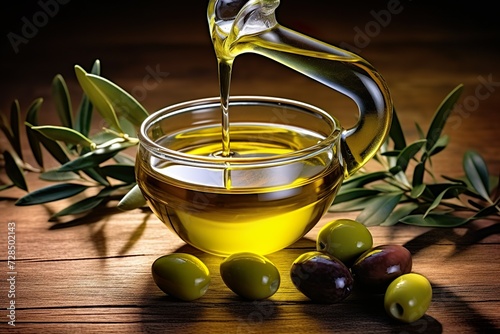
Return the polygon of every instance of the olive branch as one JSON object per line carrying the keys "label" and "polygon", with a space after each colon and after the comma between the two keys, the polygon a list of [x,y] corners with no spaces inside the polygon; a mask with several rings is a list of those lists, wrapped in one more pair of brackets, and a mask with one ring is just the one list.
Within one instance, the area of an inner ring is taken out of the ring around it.
{"label": "olive branch", "polygon": [[[96,60],[89,74],[79,66],[75,66],[76,77],[83,91],[83,96],[74,117],[71,97],[64,79],[61,75],[55,75],[52,84],[52,95],[61,126],[49,125],[39,125],[38,116],[43,102],[41,98],[34,100],[27,110],[24,126],[27,138],[34,158],[40,168],[34,168],[24,161],[21,146],[20,136],[22,125],[20,119],[21,112],[18,101],[13,102],[10,114],[10,123],[3,116],[0,122],[0,127],[12,148],[3,152],[6,174],[12,183],[1,186],[1,191],[15,186],[29,193],[16,202],[17,206],[42,204],[69,198],[88,190],[94,190],[94,194],[74,203],[51,216],[49,221],[63,216],[85,214],[117,195],[124,195],[117,207],[124,209],[136,208],[144,205],[145,201],[136,186],[134,170],[134,158],[124,153],[126,149],[137,145],[136,130],[149,114],[140,103],[124,90],[112,82],[100,76],[101,68],[99,60]],[[40,179],[56,183],[30,192],[24,176],[25,172],[40,172]],[[95,133],[90,132],[95,108],[108,126]],[[42,147],[61,165],[57,169],[45,170]]]}
{"label": "olive branch", "polygon": [[[27,109],[26,118],[22,123],[20,106],[17,100],[12,103],[9,120],[1,113],[0,128],[11,147],[2,151],[5,173],[11,183],[0,184],[0,191],[16,187],[28,193],[16,201],[16,206],[37,205],[67,199],[83,193],[85,198],[78,197],[67,207],[52,215],[48,220],[55,221],[64,216],[84,215],[118,197],[118,208],[128,210],[144,207],[146,203],[136,183],[133,156],[127,155],[125,151],[138,145],[137,130],[148,114],[145,108],[132,96],[113,82],[101,76],[101,63],[97,59],[88,74],[81,66],[75,66],[76,78],[83,91],[78,110],[72,111],[72,100],[64,79],[61,75],[55,75],[52,84],[52,96],[61,125],[39,125],[38,115],[44,102],[42,98],[35,99]],[[432,171],[432,157],[444,150],[449,142],[448,136],[441,134],[446,122],[464,87],[460,84],[444,99],[437,109],[426,133],[416,124],[420,138],[408,144],[395,111],[388,139],[374,158],[381,168],[371,173],[363,169],[344,182],[330,210],[335,212],[360,211],[357,220],[367,225],[389,226],[399,223],[414,225],[451,227],[458,226],[479,218],[500,218],[500,193],[499,178],[490,175],[485,161],[478,152],[468,151],[463,156],[464,177],[458,178],[443,176],[438,179]],[[24,176],[29,172],[39,173],[39,178],[55,184],[31,191]],[[23,125],[33,157],[39,167],[32,166],[24,159],[21,147],[21,130]],[[48,171],[44,166],[42,147],[61,165]],[[95,109],[108,126],[91,133]],[[88,189],[92,194],[85,194]]]}
{"label": "olive branch", "polygon": [[471,150],[466,151],[463,157],[464,176],[460,178],[442,176],[440,181],[433,171],[432,157],[444,150],[449,142],[449,136],[441,134],[446,122],[462,92],[463,86],[459,85],[448,94],[437,108],[426,134],[417,123],[416,126],[420,138],[408,144],[396,112],[394,111],[389,137],[375,156],[375,160],[381,166],[380,170],[373,172],[360,171],[353,177],[344,182],[332,206],[329,211],[361,211],[356,219],[368,226],[374,225],[389,226],[399,223],[422,226],[443,227],[456,227],[476,219],[490,217],[500,218],[500,193],[499,176],[490,176],[486,163],[479,153]]}

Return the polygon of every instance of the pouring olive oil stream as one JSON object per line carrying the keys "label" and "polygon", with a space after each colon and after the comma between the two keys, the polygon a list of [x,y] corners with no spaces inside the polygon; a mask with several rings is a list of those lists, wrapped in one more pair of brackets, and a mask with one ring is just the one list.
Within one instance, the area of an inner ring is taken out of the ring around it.
{"label": "pouring olive oil stream", "polygon": [[[147,119],[141,130],[141,141],[136,167],[138,183],[151,208],[160,219],[186,242],[204,251],[223,256],[243,250],[266,254],[285,248],[302,237],[315,225],[330,206],[344,178],[350,176],[373,156],[387,135],[390,123],[392,106],[387,88],[381,76],[366,61],[351,53],[308,37],[279,25],[275,17],[275,10],[280,2],[276,0],[211,0],[207,12],[211,36],[219,68],[220,97],[191,101],[168,107]],[[238,55],[250,52],[265,56],[313,79],[351,98],[360,108],[360,121],[353,129],[342,129],[334,118],[320,109],[302,102],[270,97],[230,97],[230,84],[233,64]]]}

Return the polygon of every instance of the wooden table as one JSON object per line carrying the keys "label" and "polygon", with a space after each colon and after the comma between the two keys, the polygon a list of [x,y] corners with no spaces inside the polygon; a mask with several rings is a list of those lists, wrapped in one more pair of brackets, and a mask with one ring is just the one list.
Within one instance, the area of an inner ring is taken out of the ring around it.
{"label": "wooden table", "polygon": [[[376,244],[395,243],[405,245],[413,254],[414,270],[424,274],[432,281],[434,295],[431,307],[423,318],[412,324],[400,324],[390,320],[384,313],[379,300],[356,295],[341,304],[326,306],[310,302],[293,287],[288,274],[291,263],[299,254],[314,248],[314,238],[324,222],[341,217],[355,218],[357,214],[329,214],[302,240],[282,251],[269,255],[283,275],[279,292],[267,301],[249,302],[241,300],[225,287],[218,273],[219,258],[204,254],[186,245],[171,233],[157,218],[143,211],[118,212],[112,202],[84,217],[75,217],[56,223],[47,221],[51,214],[65,206],[67,202],[27,207],[14,207],[15,200],[26,193],[12,189],[0,193],[1,243],[0,332],[41,333],[118,332],[227,333],[319,333],[342,332],[406,333],[498,333],[500,328],[499,305],[500,241],[498,220],[479,221],[451,229],[418,228],[403,225],[370,228]],[[445,129],[451,140],[448,148],[434,162],[437,173],[458,177],[463,174],[460,161],[466,149],[475,149],[483,155],[493,175],[500,173],[500,153],[498,138],[500,95],[499,35],[498,22],[490,5],[483,0],[461,7],[453,14],[446,7],[407,1],[372,2],[368,5],[314,3],[301,8],[305,1],[283,1],[277,18],[282,24],[331,43],[353,48],[378,68],[390,86],[398,114],[408,137],[417,138],[414,121],[426,128],[435,109],[448,92],[461,82],[466,86],[460,102],[463,111]],[[43,118],[47,123],[56,122],[49,84],[56,73],[64,74],[77,105],[81,94],[72,71],[74,63],[89,68],[95,58],[101,59],[104,75],[131,92],[151,111],[172,103],[190,99],[217,95],[216,67],[205,18],[205,1],[183,1],[183,8],[166,8],[169,1],[154,5],[133,1],[99,3],[52,1],[52,7],[14,5],[6,13],[7,31],[23,36],[23,24],[37,22],[37,31],[15,46],[3,38],[0,108],[6,114],[13,99],[18,98],[24,113],[34,97],[44,97]],[[332,103],[347,112],[333,112],[347,126],[354,123],[354,114],[344,100],[330,97],[330,92],[285,68],[257,56],[246,55],[236,62],[232,93],[274,95],[304,100],[330,110]],[[180,251],[195,254],[205,261],[212,273],[212,286],[204,297],[194,302],[179,302],[163,294],[152,281],[150,270],[152,262],[161,255]],[[15,223],[16,251],[15,275],[6,267],[8,223]],[[15,328],[7,324],[9,300],[15,300]],[[27,175],[31,191],[45,185],[33,172]],[[7,297],[10,287],[15,288],[15,298]],[[5,284],[11,276],[15,276],[15,285]],[[30,156],[27,144],[24,140],[26,156]],[[0,177],[5,183],[7,179],[2,170]],[[102,125],[96,119],[94,130]]]}

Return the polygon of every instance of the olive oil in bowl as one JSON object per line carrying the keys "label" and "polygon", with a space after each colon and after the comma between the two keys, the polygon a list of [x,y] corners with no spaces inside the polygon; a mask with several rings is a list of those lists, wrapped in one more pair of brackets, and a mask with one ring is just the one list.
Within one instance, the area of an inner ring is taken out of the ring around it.
{"label": "olive oil in bowl", "polygon": [[215,103],[216,99],[192,106],[181,106],[175,111],[168,110],[161,116],[156,116],[142,134],[148,137],[142,139],[137,161],[137,177],[138,183],[153,211],[173,231],[188,243],[206,252],[222,256],[244,251],[266,254],[282,249],[298,240],[315,225],[331,204],[343,178],[343,169],[338,160],[337,147],[339,131],[334,120],[327,115],[304,107],[284,104],[285,100],[274,100],[270,98],[245,97],[233,99],[235,105],[231,107],[231,155],[225,158],[221,153],[220,104]]}

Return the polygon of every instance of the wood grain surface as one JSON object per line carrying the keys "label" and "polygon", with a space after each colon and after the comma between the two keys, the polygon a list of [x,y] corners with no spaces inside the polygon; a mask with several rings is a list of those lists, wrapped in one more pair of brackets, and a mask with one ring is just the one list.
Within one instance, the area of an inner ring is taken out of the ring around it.
{"label": "wood grain surface", "polygon": [[[427,276],[433,285],[433,301],[426,315],[415,323],[403,324],[391,320],[385,315],[380,298],[355,294],[340,304],[322,305],[311,302],[294,288],[288,273],[292,261],[299,255],[314,248],[314,239],[320,227],[329,220],[342,217],[355,218],[356,214],[330,213],[300,241],[284,250],[268,256],[282,273],[282,283],[278,292],[268,300],[255,302],[241,300],[225,287],[219,275],[220,258],[204,254],[186,245],[148,211],[119,212],[114,201],[84,217],[72,217],[56,222],[47,222],[50,215],[67,205],[65,201],[29,207],[17,207],[13,204],[24,192],[16,189],[0,192],[0,332],[38,333],[137,332],[206,333],[498,333],[500,328],[499,306],[500,242],[499,220],[477,221],[458,228],[370,227],[376,244],[397,243],[406,246],[413,254],[414,270]],[[439,102],[458,84],[464,83],[464,92],[445,129],[450,138],[449,147],[433,161],[436,175],[462,176],[462,156],[467,149],[475,149],[484,156],[492,174],[500,175],[500,151],[498,143],[500,94],[500,28],[492,6],[485,1],[455,3],[447,0],[439,5],[417,1],[373,1],[368,4],[348,4],[326,1],[290,1],[281,3],[277,20],[284,25],[330,43],[350,48],[369,60],[387,80],[401,122],[408,138],[417,139],[416,122],[426,129]],[[96,57],[102,61],[103,74],[133,94],[150,112],[175,102],[218,95],[216,64],[208,33],[205,1],[110,1],[105,4],[95,1],[51,1],[13,5],[3,13],[0,111],[7,115],[13,100],[18,98],[24,115],[33,98],[44,97],[41,118],[48,123],[57,122],[49,85],[53,77],[60,72],[66,79],[76,107],[81,95],[73,71],[75,63],[88,69]],[[328,110],[347,127],[355,123],[354,107],[346,99],[271,61],[252,55],[243,55],[235,64],[232,94],[272,95],[303,100]],[[180,302],[165,295],[155,286],[150,273],[151,264],[157,257],[174,252],[188,252],[201,257],[212,273],[212,284],[205,296],[194,302]],[[9,270],[7,266],[8,222],[15,223],[16,248],[15,301],[15,327],[9,325]],[[34,172],[27,175],[31,191],[46,185]],[[27,142],[23,139],[25,154],[34,165]],[[36,32],[24,27],[27,21],[35,24]],[[96,117],[93,129],[98,130],[103,124]],[[0,145],[3,151],[7,145],[2,135]],[[2,167],[0,181],[8,180]],[[12,42],[14,34],[23,39]]]}

